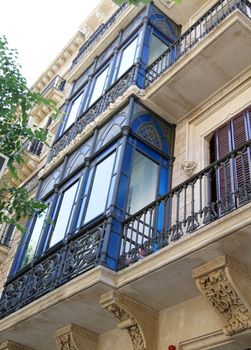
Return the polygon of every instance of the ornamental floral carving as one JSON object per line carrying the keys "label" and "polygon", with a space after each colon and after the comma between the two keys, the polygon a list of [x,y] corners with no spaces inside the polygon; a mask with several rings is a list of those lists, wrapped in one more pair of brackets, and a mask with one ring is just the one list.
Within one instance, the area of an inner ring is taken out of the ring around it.
{"label": "ornamental floral carving", "polygon": [[[112,303],[104,308],[114,316],[120,323],[120,328],[125,329],[126,329],[131,339],[132,344],[133,346],[133,350],[143,350],[147,349],[145,348],[143,336],[141,331],[135,319],[132,315],[130,315],[120,306],[115,303]],[[125,326],[122,325],[124,324]]]}
{"label": "ornamental floral carving", "polygon": [[113,315],[118,322],[118,328],[123,329],[127,331],[130,337],[133,348],[133,350],[156,350],[157,346],[156,342],[157,336],[158,317],[158,313],[148,307],[133,300],[118,294],[114,292],[110,292],[101,296],[101,304],[103,308]]}
{"label": "ornamental floral carving", "polygon": [[73,341],[70,334],[65,334],[56,338],[56,341],[58,350],[77,350],[77,349],[74,345]]}
{"label": "ornamental floral carving", "polygon": [[86,350],[91,349],[93,350],[97,348],[98,339],[98,335],[92,332],[77,325],[73,324],[68,325],[63,327],[54,332],[55,338],[58,350],[80,350],[84,349]]}
{"label": "ornamental floral carving", "polygon": [[[227,257],[220,257],[206,264],[193,271],[193,275],[196,279],[197,285],[202,294],[206,297],[211,305],[220,316],[227,322],[223,329],[225,334],[232,335],[248,329],[251,327],[249,304],[243,297],[242,288],[251,288],[251,281],[248,277],[248,274],[243,272],[244,270],[243,266],[238,267],[237,263],[233,262]],[[234,272],[232,277],[233,270]]]}

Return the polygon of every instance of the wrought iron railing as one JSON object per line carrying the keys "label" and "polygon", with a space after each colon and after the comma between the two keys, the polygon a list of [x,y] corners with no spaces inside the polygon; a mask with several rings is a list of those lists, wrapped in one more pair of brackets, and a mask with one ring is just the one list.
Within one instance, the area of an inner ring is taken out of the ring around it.
{"label": "wrought iron railing", "polygon": [[100,263],[100,253],[105,231],[105,220],[104,220],[91,229],[87,229],[74,236],[70,236],[58,244],[43,256],[35,260],[11,280],[8,281],[3,291],[0,303],[0,318],[2,318],[26,305],[67,282]]}
{"label": "wrought iron railing", "polygon": [[87,125],[93,121],[102,113],[107,109],[109,105],[115,101],[119,97],[132,85],[135,77],[135,66],[132,66],[128,71],[105,92],[94,104],[90,106],[78,120],[58,139],[56,141],[52,147],[50,153],[48,160],[49,161],[55,156],[71,142],[78,134],[82,132]]}
{"label": "wrought iron railing", "polygon": [[225,157],[211,164],[206,168],[184,182],[180,185],[172,189],[165,195],[159,198],[141,210],[125,220],[121,246],[121,253],[118,264],[118,268],[121,269],[135,262],[180,239],[185,236],[194,232],[226,214],[251,201],[251,140],[239,148],[226,155]]}
{"label": "wrought iron railing", "polygon": [[234,11],[238,9],[250,18],[251,18],[251,4],[250,0],[220,0],[209,10],[193,25],[157,59],[147,68],[146,75],[146,88],[160,76],[176,62],[187,53],[212,30],[218,27],[221,22]]}
{"label": "wrought iron railing", "polygon": [[41,92],[42,95],[46,95],[49,90],[54,89],[58,90],[59,91],[63,92],[65,87],[66,82],[67,81],[58,75],[54,77],[49,83]]}
{"label": "wrought iron railing", "polygon": [[78,63],[91,49],[104,34],[117,20],[120,16],[125,10],[128,6],[128,2],[127,1],[121,5],[118,9],[110,18],[105,24],[101,24],[98,28],[90,37],[79,50],[78,54],[75,58],[72,63],[72,69],[75,65],[79,64]]}
{"label": "wrought iron railing", "polygon": [[16,225],[10,224],[5,227],[0,236],[0,245],[3,245],[7,247],[10,247],[10,244],[12,239],[13,233],[15,226]]}

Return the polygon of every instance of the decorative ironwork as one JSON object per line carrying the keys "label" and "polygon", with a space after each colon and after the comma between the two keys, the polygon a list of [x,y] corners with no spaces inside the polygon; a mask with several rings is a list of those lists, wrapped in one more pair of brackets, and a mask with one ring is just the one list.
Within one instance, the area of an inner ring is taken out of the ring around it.
{"label": "decorative ironwork", "polygon": [[120,16],[125,10],[128,6],[128,2],[124,2],[118,9],[110,18],[105,24],[101,24],[98,28],[90,37],[79,50],[79,52],[75,59],[73,60],[71,69],[72,68],[79,63],[79,62],[91,49],[98,41],[104,34],[117,20]]}
{"label": "decorative ironwork", "polygon": [[71,142],[78,134],[82,132],[87,125],[96,119],[96,117],[105,111],[111,103],[115,102],[117,98],[121,96],[132,84],[134,79],[135,65],[130,70],[125,73],[119,80],[106,91],[104,95],[99,98],[94,105],[93,105],[79,118],[77,122],[72,125],[66,133],[65,133],[56,141],[52,147],[49,157],[48,162],[55,156]]}
{"label": "decorative ironwork", "polygon": [[[128,217],[124,222],[124,231],[122,236],[121,249],[121,254],[118,261],[118,268],[121,269],[151,254],[165,246],[180,239],[185,236],[194,232],[217,219],[251,201],[251,169],[250,165],[251,147],[251,140],[250,140],[224,157],[211,164],[206,168],[187,180],[135,214]],[[236,169],[227,177],[224,175],[226,168]]]}
{"label": "decorative ironwork", "polygon": [[49,83],[41,92],[42,95],[46,95],[47,92],[51,89],[55,89],[59,91],[63,92],[65,87],[66,81],[61,77],[57,75],[57,76],[54,77]]}
{"label": "decorative ironwork", "polygon": [[188,52],[192,49],[192,47],[206,36],[210,32],[219,26],[220,23],[236,9],[240,10],[251,19],[251,4],[249,0],[219,0],[215,5],[210,8],[207,12],[176,41],[157,59],[148,67],[146,74],[146,87],[152,83],[176,62]]}
{"label": "decorative ironwork", "polygon": [[152,124],[151,121],[150,123],[146,123],[142,125],[140,129],[138,130],[138,134],[143,138],[156,147],[160,149],[161,149],[161,140],[156,130]]}
{"label": "decorative ironwork", "polygon": [[105,222],[103,222],[91,230],[86,230],[74,236],[68,237],[66,241],[61,242],[56,247],[52,248],[53,252],[49,252],[31,265],[26,267],[19,275],[7,283],[2,294],[0,305],[0,317],[2,318],[54,289],[95,266],[100,263],[100,250],[103,241],[105,229]]}

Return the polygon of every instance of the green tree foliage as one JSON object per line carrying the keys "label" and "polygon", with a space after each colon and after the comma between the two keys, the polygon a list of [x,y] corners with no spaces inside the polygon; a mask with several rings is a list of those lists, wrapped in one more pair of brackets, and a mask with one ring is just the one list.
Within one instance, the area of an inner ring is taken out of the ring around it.
{"label": "green tree foliage", "polygon": [[[9,158],[8,167],[12,177],[18,180],[18,168],[24,161],[24,142],[27,140],[31,142],[36,139],[46,144],[47,136],[47,131],[34,125],[30,126],[29,119],[30,111],[35,107],[39,105],[46,105],[56,111],[54,102],[45,98],[38,93],[30,90],[27,86],[25,78],[20,74],[20,67],[17,63],[17,54],[16,50],[10,49],[5,37],[0,37],[0,152]],[[34,212],[41,211],[46,208],[45,204],[38,202],[31,198],[25,188],[16,188],[11,186],[3,176],[0,187],[0,224],[5,223],[14,223],[20,230],[23,227],[17,223],[20,219],[34,214]]]}
{"label": "green tree foliage", "polygon": [[[129,4],[138,5],[142,3],[142,4],[146,4],[151,2],[151,0],[127,0]],[[119,5],[120,5],[126,1],[124,0],[113,0],[113,2]],[[175,0],[173,1],[177,3],[177,4],[181,3],[182,0]],[[167,2],[168,2],[168,0],[164,0]]]}

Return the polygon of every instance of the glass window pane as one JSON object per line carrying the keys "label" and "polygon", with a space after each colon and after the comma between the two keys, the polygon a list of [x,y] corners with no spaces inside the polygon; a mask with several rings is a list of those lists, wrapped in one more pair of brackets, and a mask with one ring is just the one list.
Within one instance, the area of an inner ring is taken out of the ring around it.
{"label": "glass window pane", "polygon": [[112,154],[97,166],[94,179],[90,197],[88,206],[85,218],[85,222],[87,222],[102,213],[103,213],[106,208],[106,203],[109,190],[112,173],[114,163],[115,159],[115,152]]}
{"label": "glass window pane", "polygon": [[50,243],[50,247],[59,241],[64,238],[66,229],[67,229],[68,223],[72,209],[78,184],[78,182],[76,182],[63,193],[63,199],[62,199],[55,225]]}
{"label": "glass window pane", "polygon": [[149,60],[148,64],[150,65],[152,63],[163,53],[167,50],[168,46],[167,44],[166,44],[155,35],[153,35],[152,37],[151,46],[150,44]]}
{"label": "glass window pane", "polygon": [[135,56],[137,44],[137,38],[135,38],[123,51],[121,59],[120,66],[118,74],[118,78],[119,77],[128,69],[134,64],[135,60]]}
{"label": "glass window pane", "polygon": [[66,123],[64,129],[65,131],[76,119],[78,110],[80,106],[81,100],[83,96],[83,93],[82,93],[74,100],[71,106],[70,112],[69,112]]}
{"label": "glass window pane", "polygon": [[107,67],[96,79],[94,87],[92,94],[92,96],[89,105],[90,105],[98,99],[102,94],[105,86],[106,78],[108,72],[108,68],[110,67]]}
{"label": "glass window pane", "polygon": [[151,202],[156,198],[156,191],[158,176],[158,164],[157,164],[139,152],[136,151],[134,157],[132,170],[129,190],[129,194],[127,208],[127,212],[131,214],[136,212],[144,207]]}
{"label": "glass window pane", "polygon": [[40,236],[43,226],[46,217],[47,211],[48,213],[48,208],[39,215],[41,216],[37,216],[37,217],[29,243],[27,249],[23,263],[23,266],[27,265],[32,259],[35,253]]}

